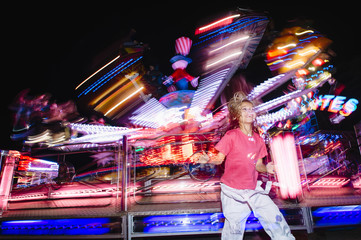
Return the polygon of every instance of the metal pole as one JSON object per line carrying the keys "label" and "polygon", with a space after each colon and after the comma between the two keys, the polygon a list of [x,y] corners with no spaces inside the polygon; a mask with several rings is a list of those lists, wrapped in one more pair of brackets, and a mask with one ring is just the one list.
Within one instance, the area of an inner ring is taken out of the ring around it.
{"label": "metal pole", "polygon": [[121,194],[121,211],[127,211],[127,186],[128,180],[127,182],[128,176],[127,177],[128,170],[127,172],[128,166],[128,147],[127,136],[123,136],[122,147],[122,171],[122,180],[121,189],[122,187]]}
{"label": "metal pole", "polygon": [[301,209],[304,222],[308,234],[313,233],[313,223],[312,212],[310,207],[302,207]]}
{"label": "metal pole", "polygon": [[116,212],[120,212],[121,210],[121,205],[119,202],[120,181],[121,167],[121,144],[122,144],[119,140],[115,148],[115,154],[117,170],[116,181],[116,199],[115,208]]}

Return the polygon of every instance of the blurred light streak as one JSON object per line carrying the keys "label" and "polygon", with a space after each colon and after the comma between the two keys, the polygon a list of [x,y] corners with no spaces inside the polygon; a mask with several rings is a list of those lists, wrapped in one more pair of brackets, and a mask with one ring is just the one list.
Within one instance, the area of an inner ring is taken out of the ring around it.
{"label": "blurred light streak", "polygon": [[303,51],[298,53],[298,54],[302,56],[306,56],[311,54],[315,54],[317,53],[319,49],[318,48],[314,48],[309,50],[307,49]]}
{"label": "blurred light streak", "polygon": [[[104,112],[106,110],[101,111],[101,108],[106,108],[107,104],[108,106],[115,103],[113,102],[116,101],[122,96],[126,95],[129,90],[130,89],[134,86],[133,82],[129,82],[123,86],[106,98],[93,108],[98,111]],[[138,87],[137,89],[139,89]],[[112,88],[113,90],[113,87]],[[108,94],[108,91],[107,92]]]}
{"label": "blurred light streak", "polygon": [[280,184],[280,189],[281,197],[284,199],[290,198],[295,199],[302,192],[301,183],[299,169],[294,137],[292,133],[288,132],[284,132],[272,138],[272,141],[270,142],[273,160],[275,163],[277,177]]}
{"label": "blurred light streak", "polygon": [[275,98],[267,102],[261,104],[255,107],[255,110],[258,114],[258,112],[267,111],[271,110],[277,107],[286,103],[292,99],[296,98],[303,95],[304,94],[306,94],[312,90],[309,89],[308,89],[301,91],[302,90],[297,90],[290,93],[277,98]]}
{"label": "blurred light streak", "polygon": [[276,48],[278,49],[278,50],[290,47],[295,47],[298,45],[294,43],[292,43],[290,44],[284,45]]}
{"label": "blurred light streak", "polygon": [[212,66],[222,62],[228,59],[242,54],[242,51],[238,51],[240,52],[237,52],[230,54],[229,55],[214,62],[207,65],[206,68],[208,68]]}
{"label": "blurred light streak", "polygon": [[295,33],[296,36],[300,36],[307,33],[314,33],[314,31],[310,30],[305,30],[305,31],[297,33]]}
{"label": "blurred light streak", "polygon": [[217,90],[222,83],[229,72],[230,68],[225,68],[214,73],[202,79],[201,80],[197,90],[194,95],[193,98],[191,105],[191,108],[199,108],[201,112],[205,109],[212,98],[215,95]]}
{"label": "blurred light streak", "polygon": [[142,106],[132,113],[134,115],[129,118],[133,124],[138,125],[140,125],[152,128],[157,128],[161,126],[156,120],[154,117],[154,113],[160,114],[164,114],[167,110],[167,108],[156,99],[155,98],[151,98]]}
{"label": "blurred light streak", "polygon": [[291,69],[292,69],[298,66],[302,66],[306,63],[303,61],[298,61],[296,62],[295,62],[291,64],[288,64],[284,67]]}
{"label": "blurred light streak", "polygon": [[235,40],[223,45],[223,46],[220,47],[209,52],[210,53],[212,53],[222,49],[228,46],[241,41],[249,39],[250,36],[243,36],[245,37],[241,37]]}
{"label": "blurred light streak", "polygon": [[76,131],[85,134],[95,134],[102,133],[115,132],[120,132],[129,130],[129,129],[125,127],[107,126],[100,125],[88,124],[71,123],[70,126],[70,128],[74,131]]}
{"label": "blurred light streak", "polygon": [[282,56],[288,53],[287,49],[276,49],[274,50],[269,50],[267,53],[267,58],[270,59],[278,56]]}
{"label": "blurred light streak", "polygon": [[214,28],[230,24],[231,22],[232,24],[233,19],[239,17],[240,15],[241,14],[237,14],[235,15],[229,16],[214,22],[205,26],[198,28],[195,33],[196,35],[214,29]]}
{"label": "blurred light streak", "polygon": [[98,89],[118,75],[125,70],[143,58],[143,56],[141,56],[135,59],[131,58],[129,60],[125,61],[124,61],[115,67],[110,71],[106,74],[104,75],[88,87],[78,95],[78,99],[79,98],[83,95],[87,95],[90,91],[94,92],[98,90]]}
{"label": "blurred light streak", "polygon": [[76,90],[82,85],[95,75],[102,70],[112,63],[120,57],[120,55],[119,55],[113,59],[105,65],[99,69],[86,79],[78,85],[75,89]]}
{"label": "blurred light streak", "polygon": [[116,108],[124,102],[126,101],[138,93],[144,89],[144,87],[142,87],[138,89],[131,94],[129,95],[121,101],[114,106],[104,114],[106,116]]}
{"label": "blurred light streak", "polygon": [[94,99],[91,101],[89,105],[96,105],[101,99],[105,97],[123,84],[128,80],[126,77],[123,77],[122,79],[118,81],[112,86],[108,88],[98,96]]}
{"label": "blurred light streak", "polygon": [[282,121],[287,119],[290,118],[296,114],[296,113],[289,109],[283,108],[282,109],[276,112],[262,115],[258,116],[256,119],[257,124],[260,125],[270,123],[274,123],[277,121]]}

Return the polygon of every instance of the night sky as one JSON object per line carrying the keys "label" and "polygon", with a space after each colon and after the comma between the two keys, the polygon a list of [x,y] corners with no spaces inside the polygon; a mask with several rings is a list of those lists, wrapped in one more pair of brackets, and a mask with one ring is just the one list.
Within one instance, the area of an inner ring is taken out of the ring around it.
{"label": "night sky", "polygon": [[[6,16],[2,16],[2,35],[5,40],[4,48],[6,65],[2,67],[3,71],[3,93],[1,97],[1,112],[6,125],[1,127],[0,149],[11,149],[12,144],[9,138],[11,127],[11,113],[8,107],[16,95],[23,89],[30,88],[34,94],[39,93],[50,92],[59,102],[74,98],[74,88],[83,80],[95,71],[105,58],[108,51],[116,49],[117,43],[128,34],[131,29],[137,30],[133,38],[144,43],[148,43],[151,49],[151,61],[158,64],[162,72],[167,75],[173,72],[168,62],[174,53],[174,40],[182,35],[191,36],[197,26],[238,7],[266,11],[272,22],[272,31],[278,31],[300,19],[325,35],[333,41],[331,48],[337,55],[333,61],[337,71],[334,78],[346,85],[346,89],[340,94],[349,98],[353,97],[361,101],[361,75],[360,66],[361,60],[359,32],[361,22],[359,18],[356,6],[346,4],[340,5],[341,0],[335,5],[323,5],[318,1],[318,7],[314,8],[300,2],[295,6],[291,6],[289,2],[285,4],[275,4],[271,1],[262,4],[257,1],[226,1],[220,5],[215,2],[192,1],[198,5],[194,6],[190,2],[182,3],[169,1],[165,4],[146,3],[131,1],[124,5],[108,3],[94,3],[82,5],[70,1],[66,3],[58,1],[43,5],[12,3],[2,11],[7,12]],[[334,129],[352,129],[352,125],[361,120],[360,108],[352,115]],[[257,65],[252,67],[257,70]]]}

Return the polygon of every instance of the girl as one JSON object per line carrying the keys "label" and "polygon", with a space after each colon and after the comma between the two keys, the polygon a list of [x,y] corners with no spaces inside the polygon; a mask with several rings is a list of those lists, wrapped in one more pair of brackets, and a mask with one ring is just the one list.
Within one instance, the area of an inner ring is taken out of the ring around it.
{"label": "girl", "polygon": [[226,157],[225,170],[221,180],[221,198],[223,213],[225,217],[225,223],[222,232],[222,240],[229,240],[243,239],[246,221],[251,212],[257,217],[267,233],[273,240],[295,240],[294,236],[291,234],[290,229],[283,216],[276,205],[261,186],[261,181],[257,182],[258,172],[274,174],[274,167],[272,163],[264,165],[262,160],[267,154],[266,146],[263,140],[255,130],[254,123],[256,116],[253,103],[243,97],[241,93],[236,93],[228,104],[228,108],[231,120],[231,126],[235,127],[228,131],[217,144],[215,147],[218,152],[213,158],[206,155],[201,156],[197,163],[202,163],[221,164]]}

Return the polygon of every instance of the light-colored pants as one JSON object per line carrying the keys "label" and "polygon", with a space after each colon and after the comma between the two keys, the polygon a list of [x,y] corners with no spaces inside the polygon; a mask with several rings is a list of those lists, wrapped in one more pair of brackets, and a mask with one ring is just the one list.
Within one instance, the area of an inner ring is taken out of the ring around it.
{"label": "light-colored pants", "polygon": [[242,240],[244,234],[246,222],[247,219],[253,210],[255,218],[256,216],[267,233],[273,240],[295,240],[294,236],[292,235],[289,227],[278,207],[276,205],[267,194],[268,194],[269,189],[264,190],[261,186],[261,181],[259,181],[255,190],[240,190],[232,188],[224,184],[221,184],[221,197],[223,212],[225,217],[225,221],[222,233],[222,240]]}

